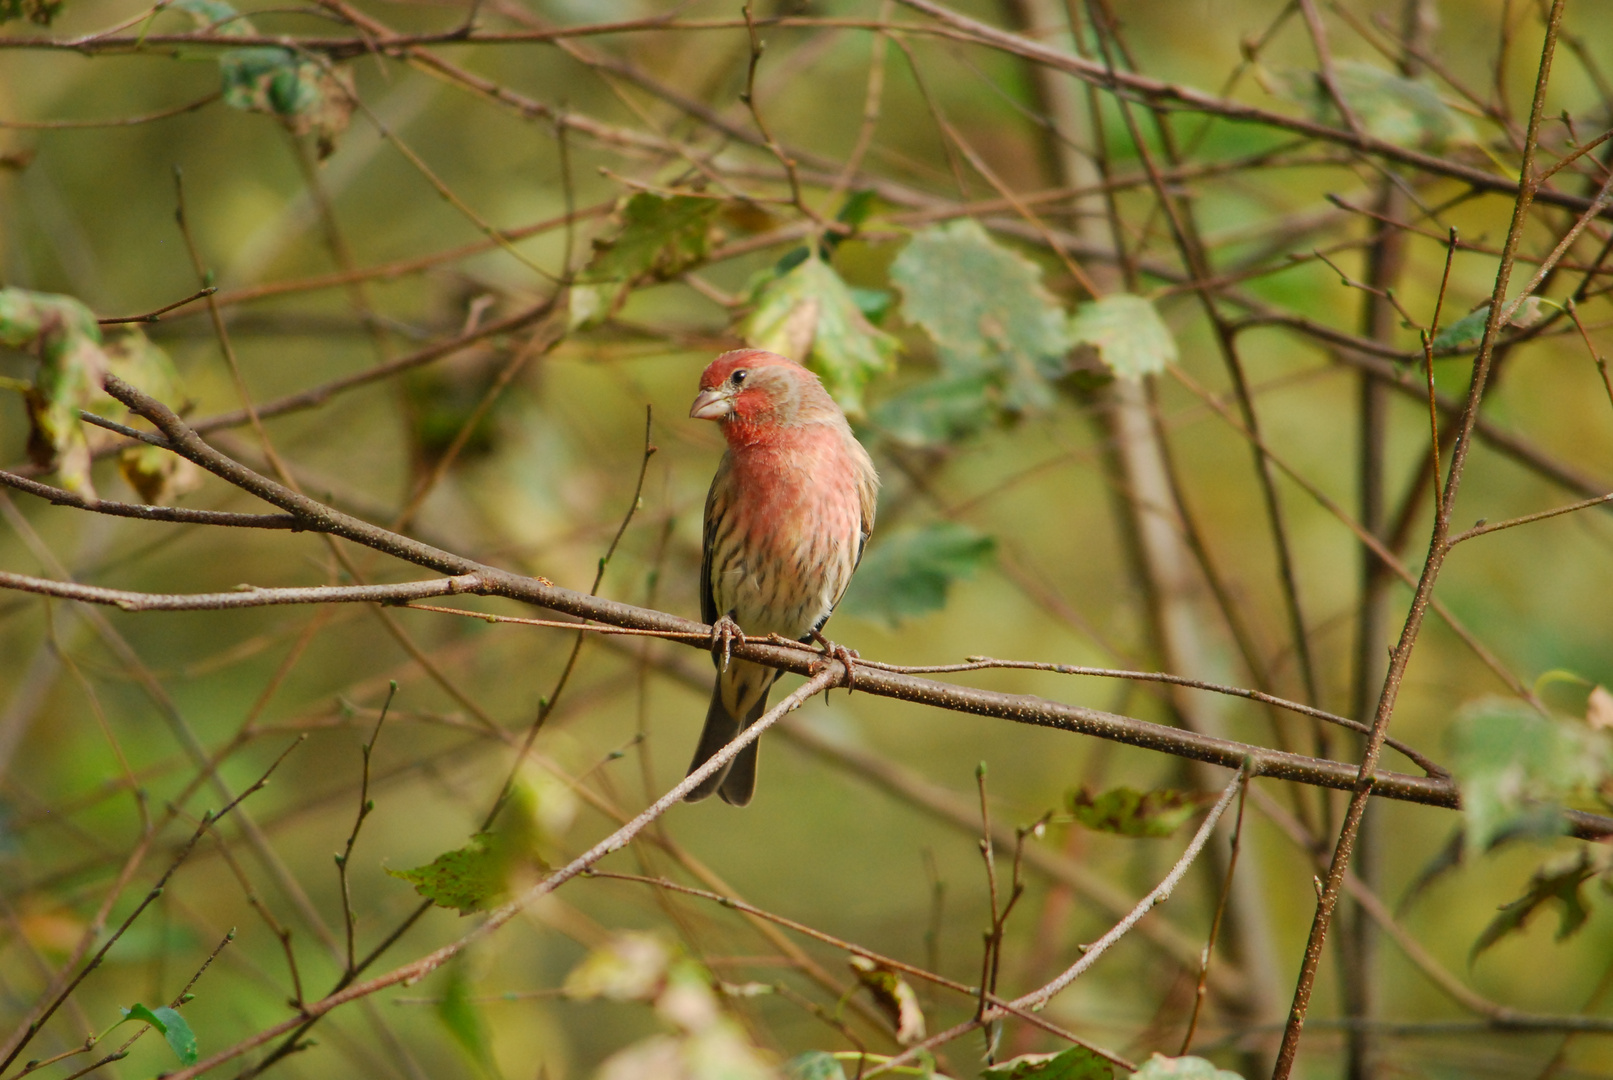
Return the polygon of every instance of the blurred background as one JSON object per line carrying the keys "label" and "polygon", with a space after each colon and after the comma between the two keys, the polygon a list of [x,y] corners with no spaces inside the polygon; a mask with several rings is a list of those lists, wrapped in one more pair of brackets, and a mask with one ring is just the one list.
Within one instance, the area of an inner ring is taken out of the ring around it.
{"label": "blurred background", "polygon": [[[867,659],[929,665],[981,656],[1182,673],[1369,717],[1412,593],[1392,572],[1362,584],[1363,475],[1382,490],[1374,529],[1416,575],[1434,514],[1421,351],[1456,228],[1441,327],[1489,297],[1513,196],[1265,124],[1174,111],[1166,139],[1153,114],[890,2],[756,3],[757,56],[738,3],[541,0],[243,6],[23,0],[0,40],[0,272],[5,288],[74,296],[101,318],[140,315],[218,287],[143,328],[178,372],[168,403],[200,423],[393,363],[383,376],[207,436],[222,451],[345,511],[473,558],[586,591],[631,507],[599,594],[696,618],[701,508],[722,435],[685,415],[705,363],[744,341],[805,344],[875,458],[885,484],[869,561],[828,632]],[[0,610],[0,1032],[27,1021],[61,967],[132,914],[198,825],[292,748],[268,784],[210,831],[7,1072],[74,1049],[137,1003],[169,1005],[233,927],[183,1011],[205,1057],[291,1015],[371,958],[375,975],[461,936],[476,918],[422,904],[403,872],[472,843],[513,770],[523,875],[580,853],[681,778],[709,692],[710,661],[685,645],[357,605],[133,614],[9,592]],[[1054,977],[1168,871],[1186,840],[1109,834],[1070,823],[1070,792],[1128,786],[1219,791],[1230,775],[1136,747],[837,691],[766,736],[756,802],[682,804],[604,868],[717,891],[973,986],[992,919],[976,775],[983,768],[1004,899],[1017,828],[1038,822],[1001,950],[999,990],[1018,995]],[[897,1050],[838,949],[647,884],[596,878],[573,881],[440,973],[337,1011],[273,1060],[279,1075],[582,1077],[670,1025],[647,1004],[563,995],[569,971],[623,930],[652,930],[730,987],[721,1005],[766,1062],[813,1050]],[[1515,177],[1543,36],[1543,6],[1524,1],[1135,0],[1117,6],[957,2],[970,19],[1258,109],[1370,134],[1498,178]],[[1442,761],[1463,708],[1498,695],[1578,722],[1613,672],[1613,518],[1595,508],[1463,543],[1435,592],[1453,621],[1430,617],[1401,686],[1392,734]],[[1580,842],[1539,836],[1448,863],[1463,820],[1450,810],[1374,801],[1364,873],[1415,946],[1475,998],[1538,1014],[1608,1013],[1613,899],[1582,877],[1587,920],[1569,936],[1566,898],[1475,956],[1478,937],[1539,868],[1579,857]],[[1552,302],[1509,332],[1482,414],[1497,437],[1472,446],[1453,527],[1550,509],[1610,489],[1613,399],[1592,355],[1609,349],[1605,222],[1595,222],[1536,293]],[[1498,1030],[1347,906],[1324,959],[1298,1068],[1303,1076],[1613,1076],[1609,1035]],[[0,567],[151,593],[415,579],[419,568],[309,534],[119,520],[1,495]],[[1242,815],[1242,850],[1193,1051],[1248,1076],[1269,1068],[1316,902],[1306,828],[1330,851],[1343,800],[1263,779]],[[1180,1050],[1225,869],[1231,818],[1176,896],[1048,1007],[1048,1019],[1136,1061]],[[1356,762],[1360,739],[1251,702],[1134,682],[1019,670],[939,676]],[[1608,5],[1569,3],[1539,137],[1549,166],[1610,126]],[[1176,352],[1169,370],[1135,382],[1063,322],[1100,292],[1147,297]],[[1539,204],[1522,235],[1514,294],[1576,217]],[[256,512],[264,506],[217,479],[172,475],[166,492],[188,507]],[[1022,346],[1026,324],[937,330],[953,289],[960,309],[1053,318],[1052,340]],[[1443,394],[1465,396],[1476,339],[1448,339],[1431,373]],[[914,981],[931,1033],[974,1015],[971,998]],[[0,393],[0,460],[28,461],[24,396]],[[99,1075],[172,1072],[175,1052],[149,1034]],[[1606,174],[1606,143],[1553,178],[1557,190],[1593,197]],[[93,433],[95,491],[135,501],[108,436]],[[1271,465],[1257,466],[1222,339],[1230,339]],[[978,1033],[941,1049],[940,1072],[970,1078],[984,1066]],[[349,947],[338,866],[359,812],[367,759],[369,813],[345,866],[355,945]],[[1051,1035],[1011,1022],[995,1056],[1061,1048]],[[39,360],[26,347],[0,354],[8,388],[32,380]],[[138,1025],[43,1071],[75,1076]],[[830,270],[821,295],[791,293],[801,261]],[[1187,213],[1204,263],[1196,272],[1175,237]],[[763,325],[775,300],[817,328]],[[475,600],[461,608],[539,618],[515,604]],[[1361,388],[1371,365],[1411,390]],[[547,713],[530,755],[516,756],[541,707]],[[543,40],[544,30],[640,22]],[[1575,294],[1585,338],[1560,309]],[[275,1042],[225,1069],[265,1062]]]}

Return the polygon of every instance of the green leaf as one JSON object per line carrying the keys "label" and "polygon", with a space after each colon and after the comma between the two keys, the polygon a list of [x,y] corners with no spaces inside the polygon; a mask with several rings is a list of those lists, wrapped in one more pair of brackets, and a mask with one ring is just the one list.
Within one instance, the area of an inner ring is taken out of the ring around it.
{"label": "green leaf", "polygon": [[191,15],[198,29],[220,36],[242,37],[255,35],[256,31],[250,20],[240,16],[236,8],[225,0],[174,0],[170,7]]}
{"label": "green leaf", "polygon": [[187,1021],[174,1009],[162,1005],[153,1009],[137,1002],[131,1007],[121,1010],[125,1021],[143,1021],[163,1034],[169,1046],[184,1065],[194,1065],[199,1059],[197,1040]]}
{"label": "green leaf", "polygon": [[469,846],[441,854],[429,864],[408,870],[386,870],[389,875],[410,882],[419,895],[440,907],[457,909],[462,916],[491,907],[506,891],[510,862],[507,851],[493,841],[491,833],[476,834]]}
{"label": "green leaf", "polygon": [[64,6],[63,0],[0,0],[0,24],[16,19],[25,19],[38,25],[48,26],[61,11]]}
{"label": "green leaf", "polygon": [[681,272],[706,257],[710,218],[720,204],[714,199],[690,196],[663,196],[641,191],[628,198],[615,213],[620,230],[610,239],[595,239],[593,256],[580,277],[583,281],[630,281],[648,273],[662,280]]}
{"label": "green leaf", "polygon": [[[1333,63],[1334,80],[1340,94],[1367,134],[1383,141],[1437,153],[1450,147],[1476,144],[1478,138],[1467,118],[1446,104],[1430,83],[1406,78],[1390,70],[1355,60],[1343,60]],[[1268,76],[1269,89],[1310,108],[1313,116],[1324,123],[1343,124],[1341,116],[1319,73],[1308,70]]]}
{"label": "green leaf", "polygon": [[827,389],[846,413],[855,416],[863,414],[862,390],[874,376],[891,369],[898,346],[897,340],[870,324],[850,290],[828,262],[810,256],[783,275],[762,278],[753,291],[754,307],[739,329],[748,344],[798,360],[819,375]]}
{"label": "green leaf", "polygon": [[894,293],[884,290],[855,287],[848,287],[848,293],[859,311],[872,322],[879,323],[894,304],[896,299]]}
{"label": "green leaf", "polygon": [[925,614],[943,608],[952,582],[970,577],[993,560],[996,542],[990,537],[958,523],[943,522],[897,532],[880,539],[867,553],[843,601],[842,609],[862,617],[882,619],[895,626],[904,618]]}
{"label": "green leaf", "polygon": [[674,951],[659,935],[647,932],[630,931],[614,934],[606,944],[594,950],[568,974],[563,987],[566,996],[578,1000],[588,1000],[601,997],[616,1001],[649,1001],[658,996],[666,985],[668,972],[674,958]]}
{"label": "green leaf", "polygon": [[860,226],[868,217],[872,211],[877,200],[877,194],[871,189],[860,189],[849,193],[836,217],[836,221],[854,227]]}
{"label": "green leaf", "polygon": [[[1473,350],[1480,344],[1491,306],[1487,303],[1438,332],[1430,345],[1435,352],[1463,352]],[[1544,318],[1543,300],[1540,296],[1527,296],[1518,301],[1504,324],[1524,330]],[[1504,316],[1508,309],[1503,307]]]}
{"label": "green leaf", "polygon": [[1517,899],[1501,907],[1498,914],[1480,935],[1470,952],[1470,962],[1508,934],[1520,931],[1543,905],[1553,901],[1561,906],[1556,940],[1561,941],[1578,931],[1588,919],[1589,913],[1580,890],[1583,884],[1602,870],[1591,861],[1588,851],[1581,850],[1571,862],[1544,865],[1536,870],[1525,893]]}
{"label": "green leaf", "polygon": [[354,106],[352,79],[348,72],[301,56],[289,50],[275,47],[251,47],[229,50],[219,55],[224,103],[239,110],[266,114],[280,119],[294,135],[317,134],[321,159],[334,151],[335,139],[347,128]]}
{"label": "green leaf", "polygon": [[1054,399],[1048,382],[1063,375],[1071,342],[1064,313],[1042,287],[1039,267],[994,241],[975,220],[962,219],[917,233],[891,266],[890,277],[903,293],[903,318],[922,327],[935,343],[943,372],[952,377],[988,375],[1003,391],[1002,405],[1013,411],[1048,407]]}
{"label": "green leaf", "polygon": [[[166,352],[152,343],[138,327],[130,327],[104,345],[107,370],[147,394],[177,410],[183,410],[189,402],[183,381]],[[201,485],[201,469],[189,460],[162,448],[137,443],[120,450],[117,459],[119,472],[146,504],[167,505]],[[123,420],[128,411],[110,397],[100,396],[87,403],[89,409],[112,420]]]}
{"label": "green leaf", "polygon": [[639,191],[620,204],[614,215],[615,231],[611,236],[594,239],[592,255],[568,298],[572,329],[597,325],[618,310],[634,283],[641,279],[666,280],[705,259],[712,216],[721,204],[717,200],[688,196],[665,196]]}
{"label": "green leaf", "polygon": [[1068,798],[1069,809],[1077,822],[1093,830],[1134,837],[1160,838],[1169,836],[1190,819],[1203,803],[1203,798],[1197,793],[1163,789],[1141,792],[1128,787],[1117,787],[1094,797],[1085,788],[1071,792]]}
{"label": "green leaf", "polygon": [[[333,152],[335,140],[347,127],[356,101],[350,73],[284,48],[266,46],[231,49],[218,54],[224,103],[239,110],[266,114],[280,119],[294,135],[316,134],[321,159]],[[253,24],[225,0],[177,0],[172,6],[191,15],[198,28],[225,37],[248,37],[257,35]]]}
{"label": "green leaf", "polygon": [[1565,828],[1560,811],[1563,800],[1582,786],[1594,787],[1610,774],[1609,734],[1541,716],[1520,700],[1489,698],[1466,705],[1447,733],[1452,771],[1460,787],[1468,852],[1482,851],[1499,835],[1522,828],[1540,835],[1556,835]]}
{"label": "green leaf", "polygon": [[34,351],[41,360],[31,389],[24,395],[30,426],[28,451],[36,464],[55,470],[64,488],[93,498],[94,491],[90,476],[91,454],[79,411],[95,404],[101,395],[108,363],[97,321],[87,307],[72,297],[9,288],[0,290],[0,346]]}
{"label": "green leaf", "polygon": [[785,1073],[789,1080],[847,1080],[843,1066],[833,1054],[820,1050],[809,1050],[787,1061],[784,1066]]}
{"label": "green leaf", "polygon": [[979,431],[990,422],[997,407],[999,396],[994,378],[986,373],[923,380],[882,401],[873,411],[871,420],[885,435],[905,445],[923,447],[956,442]]}
{"label": "green leaf", "polygon": [[194,463],[165,449],[145,444],[133,444],[119,451],[117,458],[119,473],[145,504],[156,506],[171,505],[181,496],[200,487],[201,471]]}
{"label": "green leaf", "polygon": [[163,1021],[163,1033],[168,1044],[182,1063],[186,1065],[194,1065],[199,1059],[198,1045],[195,1035],[185,1018],[171,1007],[159,1007],[152,1012]]}
{"label": "green leaf", "polygon": [[1117,377],[1135,380],[1160,372],[1178,359],[1178,349],[1173,336],[1150,301],[1142,297],[1118,292],[1081,305],[1069,323],[1072,342],[1090,344]]}
{"label": "green leaf", "polygon": [[1113,1068],[1108,1061],[1084,1047],[1076,1046],[1059,1053],[1027,1054],[985,1068],[981,1073],[981,1080],[1112,1080]]}
{"label": "green leaf", "polygon": [[905,1046],[922,1041],[926,1033],[925,1018],[914,990],[898,972],[887,966],[862,955],[852,955],[848,961],[861,985],[870,991],[877,1005],[886,1015],[894,1028],[897,1042]]}
{"label": "green leaf", "polygon": [[1201,1058],[1190,1056],[1169,1058],[1155,1052],[1132,1076],[1130,1080],[1243,1080],[1239,1074],[1217,1068],[1210,1062]]}
{"label": "green leaf", "polygon": [[436,1008],[437,1015],[455,1041],[484,1072],[492,1075],[495,1071],[486,1022],[479,1008],[471,998],[469,982],[462,961],[450,964],[444,993]]}

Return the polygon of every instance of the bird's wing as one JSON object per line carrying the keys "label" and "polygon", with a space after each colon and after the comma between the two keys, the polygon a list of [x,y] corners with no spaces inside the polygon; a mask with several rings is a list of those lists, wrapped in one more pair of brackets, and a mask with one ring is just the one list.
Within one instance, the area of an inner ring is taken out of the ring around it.
{"label": "bird's wing", "polygon": [[702,544],[703,553],[699,589],[702,620],[709,625],[715,623],[722,613],[718,611],[712,583],[712,554],[715,526],[714,518],[719,490],[726,485],[729,471],[729,458],[725,453],[719,465],[707,497],[704,510]]}
{"label": "bird's wing", "polygon": [[874,527],[879,481],[871,461],[863,451],[865,468],[858,477],[858,491],[861,514],[861,519],[857,552],[853,565],[853,571],[859,565],[865,548]]}

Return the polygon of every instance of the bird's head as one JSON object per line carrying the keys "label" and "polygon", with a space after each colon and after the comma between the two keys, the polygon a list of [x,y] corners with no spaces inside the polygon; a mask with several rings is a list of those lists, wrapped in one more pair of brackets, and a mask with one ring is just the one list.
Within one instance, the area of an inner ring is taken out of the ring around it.
{"label": "bird's head", "polygon": [[826,408],[833,414],[840,413],[821,385],[816,375],[791,359],[764,350],[742,349],[721,354],[705,369],[700,380],[700,391],[689,410],[691,418],[718,421],[732,437],[811,422]]}

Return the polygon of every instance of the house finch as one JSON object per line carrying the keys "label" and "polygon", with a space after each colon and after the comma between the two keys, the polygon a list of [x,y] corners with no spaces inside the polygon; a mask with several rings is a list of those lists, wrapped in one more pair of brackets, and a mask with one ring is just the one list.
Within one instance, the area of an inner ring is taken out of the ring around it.
{"label": "house finch", "polygon": [[[777,670],[726,656],[730,637],[777,635],[803,641],[816,637],[849,583],[873,526],[878,479],[868,454],[854,436],[843,413],[814,374],[796,362],[770,352],[748,349],[723,353],[705,369],[689,416],[718,422],[729,445],[710,487],[705,507],[700,592],[703,620],[715,626],[713,655],[719,669],[705,724],[689,770],[698,768],[763,713]],[[692,802],[718,791],[725,802],[741,807],[750,801],[755,787],[757,744],[753,742],[687,796]]]}

